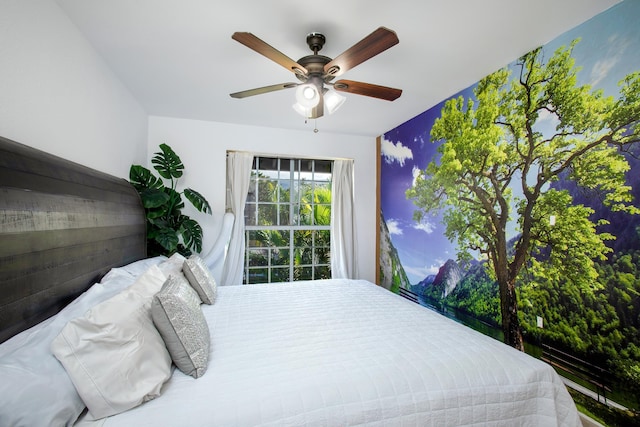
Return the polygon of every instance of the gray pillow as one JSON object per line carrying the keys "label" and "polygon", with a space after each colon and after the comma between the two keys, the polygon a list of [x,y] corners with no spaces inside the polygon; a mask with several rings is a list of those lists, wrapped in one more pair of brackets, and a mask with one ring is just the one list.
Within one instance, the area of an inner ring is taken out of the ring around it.
{"label": "gray pillow", "polygon": [[205,373],[208,365],[210,342],[209,330],[200,306],[200,298],[181,275],[170,275],[158,293],[154,296],[151,308],[152,319],[155,325],[163,339],[171,357],[176,366],[184,373],[197,379]]}
{"label": "gray pillow", "polygon": [[193,255],[185,260],[183,266],[183,273],[189,282],[189,283],[197,292],[203,302],[210,305],[214,303],[216,296],[216,282],[207,266],[205,265],[203,260],[198,255]]}

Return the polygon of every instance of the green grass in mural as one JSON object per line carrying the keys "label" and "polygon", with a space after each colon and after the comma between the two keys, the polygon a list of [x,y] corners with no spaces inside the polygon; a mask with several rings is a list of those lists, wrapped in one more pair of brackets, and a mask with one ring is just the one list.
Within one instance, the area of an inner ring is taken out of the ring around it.
{"label": "green grass in mural", "polygon": [[622,411],[605,405],[572,390],[569,390],[579,411],[585,414],[596,421],[608,427],[640,427],[640,414],[629,411]]}

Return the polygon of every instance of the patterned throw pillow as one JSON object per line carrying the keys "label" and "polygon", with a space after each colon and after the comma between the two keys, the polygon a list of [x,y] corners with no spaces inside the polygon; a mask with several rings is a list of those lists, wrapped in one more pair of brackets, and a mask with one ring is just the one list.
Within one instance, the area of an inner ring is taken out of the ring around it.
{"label": "patterned throw pillow", "polygon": [[216,283],[210,271],[201,258],[197,255],[193,255],[185,260],[183,266],[183,273],[189,282],[189,283],[197,292],[203,302],[210,305],[214,303],[216,296]]}
{"label": "patterned throw pillow", "polygon": [[154,324],[162,337],[174,363],[182,372],[195,378],[202,376],[206,371],[208,364],[210,341],[209,329],[200,306],[200,299],[195,291],[181,275],[171,275],[163,285],[161,290],[154,296],[151,308],[151,312]]}

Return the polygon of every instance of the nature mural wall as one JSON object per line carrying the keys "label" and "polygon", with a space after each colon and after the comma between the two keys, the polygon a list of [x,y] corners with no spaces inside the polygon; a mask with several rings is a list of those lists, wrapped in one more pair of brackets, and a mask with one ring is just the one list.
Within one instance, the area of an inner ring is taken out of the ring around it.
{"label": "nature mural wall", "polygon": [[631,393],[629,401],[640,392],[640,142],[640,1],[627,0],[526,55],[387,133],[381,139],[381,165],[380,284],[397,293],[400,287],[415,292],[424,305],[453,308],[502,329],[505,342],[522,349],[524,342],[547,343],[609,370]]}

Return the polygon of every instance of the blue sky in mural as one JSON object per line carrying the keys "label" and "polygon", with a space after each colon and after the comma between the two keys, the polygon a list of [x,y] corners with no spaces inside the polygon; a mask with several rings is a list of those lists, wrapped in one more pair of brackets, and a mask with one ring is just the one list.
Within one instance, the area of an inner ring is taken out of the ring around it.
{"label": "blue sky in mural", "polygon": [[[444,235],[444,229],[439,216],[428,217],[419,224],[413,220],[414,204],[405,198],[405,191],[411,187],[416,171],[425,168],[432,159],[437,159],[437,144],[430,141],[430,131],[446,100],[388,132],[382,137],[381,188],[381,209],[403,266],[411,283],[415,284],[431,274],[436,274],[440,266],[448,259],[456,259],[456,243],[449,242]],[[558,47],[569,45],[573,39],[581,38],[572,55],[581,70],[578,74],[579,84],[587,84],[604,91],[605,95],[618,96],[618,82],[626,75],[640,68],[640,0],[627,0],[557,38],[544,46],[544,57],[549,58]],[[539,131],[544,133],[546,128],[554,128],[555,122],[541,118]],[[473,97],[473,86],[452,96]]]}

